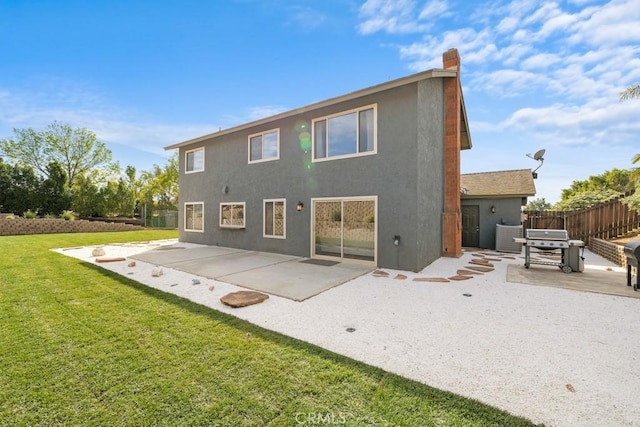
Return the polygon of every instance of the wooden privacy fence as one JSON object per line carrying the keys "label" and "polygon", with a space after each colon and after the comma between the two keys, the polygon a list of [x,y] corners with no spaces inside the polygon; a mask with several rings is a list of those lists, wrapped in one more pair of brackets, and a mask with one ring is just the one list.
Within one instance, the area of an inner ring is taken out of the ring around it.
{"label": "wooden privacy fence", "polygon": [[589,238],[609,239],[615,238],[640,227],[640,213],[621,202],[622,196],[587,209],[574,211],[525,211],[525,219],[524,224],[525,228],[546,229],[566,229],[571,238],[582,240],[589,244]]}

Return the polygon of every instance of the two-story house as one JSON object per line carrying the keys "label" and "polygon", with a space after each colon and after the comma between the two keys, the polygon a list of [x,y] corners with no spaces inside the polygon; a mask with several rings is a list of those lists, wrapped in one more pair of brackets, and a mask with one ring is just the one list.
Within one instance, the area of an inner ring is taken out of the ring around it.
{"label": "two-story house", "polygon": [[376,266],[418,271],[441,256],[459,256],[461,252],[460,181],[460,150],[472,148],[460,82],[460,62],[457,50],[451,49],[443,54],[444,67],[415,74],[166,147],[179,150],[180,173],[179,178],[179,237],[180,241],[348,262],[360,262]]}

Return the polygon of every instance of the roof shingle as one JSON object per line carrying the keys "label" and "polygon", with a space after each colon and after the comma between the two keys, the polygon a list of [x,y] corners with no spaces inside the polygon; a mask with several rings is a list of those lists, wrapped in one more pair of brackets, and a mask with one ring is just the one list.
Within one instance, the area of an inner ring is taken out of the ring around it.
{"label": "roof shingle", "polygon": [[520,197],[529,196],[534,196],[536,192],[531,169],[522,169],[520,170],[498,171],[490,172],[463,174],[461,176],[461,195],[464,198],[481,197],[501,197],[516,196]]}

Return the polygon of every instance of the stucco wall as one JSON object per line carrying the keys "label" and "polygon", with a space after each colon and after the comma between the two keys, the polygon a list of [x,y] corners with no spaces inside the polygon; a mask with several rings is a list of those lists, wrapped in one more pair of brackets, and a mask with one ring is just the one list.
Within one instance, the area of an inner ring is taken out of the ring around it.
{"label": "stucco wall", "polygon": [[[311,198],[331,197],[378,196],[378,266],[416,271],[440,256],[441,240],[441,153],[442,129],[432,122],[442,122],[441,107],[423,109],[418,127],[418,82],[356,99],[215,138],[211,141],[180,148],[180,163],[184,165],[184,151],[205,146],[205,173],[180,174],[180,240],[190,242],[276,252],[301,256],[311,256]],[[301,149],[296,123],[302,120],[311,126],[312,119],[377,103],[377,154],[312,163],[311,152]],[[280,128],[280,160],[251,164],[247,162],[248,134]],[[263,199],[286,198],[286,239],[269,239],[262,236],[263,215],[262,208]],[[218,227],[220,202],[246,202],[246,229],[222,229]],[[204,202],[204,233],[183,230],[184,202]],[[441,81],[421,88],[420,103],[441,102]],[[297,201],[302,201],[306,208],[301,212],[296,211]],[[401,245],[393,246],[394,235],[401,235]],[[417,197],[419,184],[424,197]],[[222,192],[225,185],[229,193]],[[422,170],[420,180],[417,171]],[[418,140],[421,148],[418,155]]]}
{"label": "stucco wall", "polygon": [[[521,225],[521,197],[516,198],[499,198],[495,199],[485,198],[463,198],[460,203],[464,206],[470,206],[475,205],[479,206],[479,247],[484,248],[495,249],[496,228],[496,224],[511,225]],[[491,207],[495,207],[496,213],[491,213]]]}

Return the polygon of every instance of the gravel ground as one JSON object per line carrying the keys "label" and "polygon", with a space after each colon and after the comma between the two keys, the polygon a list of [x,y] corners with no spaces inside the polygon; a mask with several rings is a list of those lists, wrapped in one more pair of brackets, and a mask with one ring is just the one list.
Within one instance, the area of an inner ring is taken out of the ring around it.
{"label": "gravel ground", "polygon": [[[128,262],[97,264],[146,285],[187,298],[195,302],[249,321],[255,324],[314,344],[332,351],[417,381],[475,399],[549,426],[640,426],[640,299],[628,298],[506,282],[507,263],[524,263],[521,258],[495,262],[495,271],[466,280],[446,283],[414,282],[413,277],[451,277],[474,257],[469,251],[461,259],[441,258],[418,274],[387,269],[389,278],[365,275],[303,302],[296,302],[273,296],[262,304],[238,309],[229,308],[220,302],[220,297],[243,288],[165,268],[161,277],[151,277],[153,265],[137,261],[135,267],[127,267]],[[177,243],[171,241],[105,246],[106,256],[130,256],[157,246]],[[586,250],[586,268],[623,270]],[[66,255],[93,262],[92,247],[57,250]],[[393,279],[398,272],[409,277],[404,280]],[[191,285],[196,277],[202,284]],[[180,246],[197,247],[181,242]]]}

